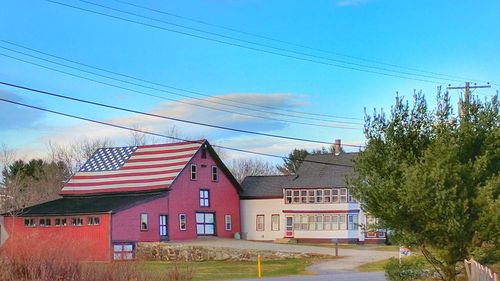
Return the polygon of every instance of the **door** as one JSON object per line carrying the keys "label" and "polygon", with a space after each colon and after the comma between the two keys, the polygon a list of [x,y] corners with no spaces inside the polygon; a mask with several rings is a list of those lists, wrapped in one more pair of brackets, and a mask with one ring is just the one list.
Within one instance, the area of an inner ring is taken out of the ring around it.
{"label": "door", "polygon": [[168,229],[167,225],[168,219],[167,215],[160,215],[159,218],[159,228],[160,240],[167,240],[168,238]]}
{"label": "door", "polygon": [[200,213],[196,213],[196,215],[197,235],[202,236],[211,236],[215,235],[215,215],[214,213],[210,213],[198,212]]}
{"label": "door", "polygon": [[285,234],[285,238],[292,238],[294,237],[293,226],[293,218],[292,216],[288,216],[286,217]]}

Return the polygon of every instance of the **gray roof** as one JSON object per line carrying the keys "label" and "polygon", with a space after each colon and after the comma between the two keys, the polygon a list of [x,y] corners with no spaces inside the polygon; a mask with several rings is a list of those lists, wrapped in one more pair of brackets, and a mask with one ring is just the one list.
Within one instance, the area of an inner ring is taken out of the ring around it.
{"label": "gray roof", "polygon": [[347,187],[346,180],[346,176],[354,174],[354,169],[351,167],[353,164],[352,160],[356,157],[358,153],[342,153],[339,155],[329,154],[311,155],[307,156],[306,160],[311,162],[303,162],[295,175],[289,175],[285,176],[281,175],[273,176],[249,176],[245,178],[241,184],[243,191],[241,194],[242,199],[283,197],[282,188],[316,188],[339,187]]}
{"label": "gray roof", "polygon": [[247,176],[241,184],[243,191],[240,195],[242,199],[261,198],[270,198],[274,197],[281,198],[283,195],[282,191],[283,187],[289,180],[293,179],[294,175],[287,176],[283,175],[278,175],[274,176]]}
{"label": "gray roof", "polygon": [[[310,155],[305,159],[312,162],[303,162],[299,168],[295,177],[290,181],[286,183],[283,187],[288,188],[310,188],[333,187],[346,187],[346,176],[354,174],[354,169],[351,167],[353,164],[352,160],[356,157],[358,153],[342,153],[339,155],[330,154]],[[327,165],[315,162],[329,163],[331,165]]]}

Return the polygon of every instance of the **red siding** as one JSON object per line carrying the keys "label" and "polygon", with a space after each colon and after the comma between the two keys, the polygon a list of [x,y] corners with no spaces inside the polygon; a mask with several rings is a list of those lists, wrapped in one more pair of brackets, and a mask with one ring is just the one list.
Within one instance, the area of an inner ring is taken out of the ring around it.
{"label": "red siding", "polygon": [[[112,240],[117,241],[155,242],[160,241],[159,228],[159,215],[162,214],[168,215],[168,196],[157,199],[135,206],[112,215]],[[142,213],[148,214],[148,222],[149,226],[147,231],[140,231],[140,217]]]}
{"label": "red siding", "polygon": [[84,219],[84,226],[70,226],[71,216],[57,216],[57,218],[66,218],[68,226],[54,226],[54,217],[46,216],[42,218],[51,218],[51,226],[47,227],[38,226],[38,216],[36,219],[37,226],[33,227],[26,227],[24,224],[24,217],[5,217],[5,222],[4,226],[9,234],[9,237],[4,246],[9,247],[15,247],[14,243],[23,243],[32,244],[38,241],[41,246],[57,249],[64,247],[67,253],[72,253],[77,258],[85,260],[107,261],[111,258],[110,251],[111,242],[110,239],[110,214],[92,214],[92,216],[100,216],[100,225],[87,225],[87,215],[78,216]]}
{"label": "red siding", "polygon": [[[211,166],[217,164],[208,152],[205,159],[201,157],[201,151],[199,151],[187,165],[172,185],[169,194],[169,232],[171,240],[193,239],[197,238],[196,229],[195,214],[197,211],[206,212],[215,212],[216,232],[216,236],[229,238],[233,237],[235,232],[240,232],[240,219],[239,196],[236,189],[219,167],[218,170],[218,181],[214,183],[211,179]],[[206,189],[210,190],[210,207],[200,207],[199,194],[199,189]],[[185,213],[187,217],[187,230],[183,231],[179,230],[179,213]],[[190,180],[190,164],[197,164],[197,180]],[[231,215],[232,219],[232,231],[225,231],[225,215]]]}

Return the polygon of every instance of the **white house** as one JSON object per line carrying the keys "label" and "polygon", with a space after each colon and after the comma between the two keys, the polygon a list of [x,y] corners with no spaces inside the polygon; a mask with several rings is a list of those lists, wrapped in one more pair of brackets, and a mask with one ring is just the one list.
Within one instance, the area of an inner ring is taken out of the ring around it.
{"label": "white house", "polygon": [[356,200],[350,195],[346,182],[346,176],[353,174],[352,161],[358,153],[340,153],[340,141],[336,140],[336,146],[337,153],[331,154],[311,155],[306,158],[295,175],[279,176],[252,176],[245,178],[242,184],[243,191],[240,198],[242,233],[243,239],[254,240],[273,240],[281,238],[293,238],[300,241],[307,241],[328,242],[337,241],[341,243],[385,243],[386,233],[378,230],[370,231],[377,220],[365,214]]}

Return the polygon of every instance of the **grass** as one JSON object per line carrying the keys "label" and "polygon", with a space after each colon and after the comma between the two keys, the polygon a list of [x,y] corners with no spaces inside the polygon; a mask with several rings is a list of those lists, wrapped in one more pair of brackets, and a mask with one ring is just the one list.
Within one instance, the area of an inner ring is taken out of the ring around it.
{"label": "grass", "polygon": [[[234,261],[217,261],[195,262],[163,262],[156,261],[152,262],[145,262],[144,267],[146,271],[150,271],[162,274],[163,273],[167,274],[168,271],[175,268],[183,269],[190,268],[195,274],[194,281],[215,280],[240,279],[247,278],[257,278],[257,266],[256,262],[250,261],[244,261],[238,262]],[[308,274],[305,268],[313,263],[318,259],[284,259],[280,260],[263,261],[262,266],[263,276],[266,277]]]}
{"label": "grass", "polygon": [[[386,260],[382,260],[368,263],[360,265],[356,269],[361,272],[375,272],[384,271],[385,264],[386,265],[389,261],[389,259],[384,259]],[[426,259],[422,256],[414,255],[410,257],[403,257],[403,259],[407,260],[411,260],[420,259],[424,260]]]}

